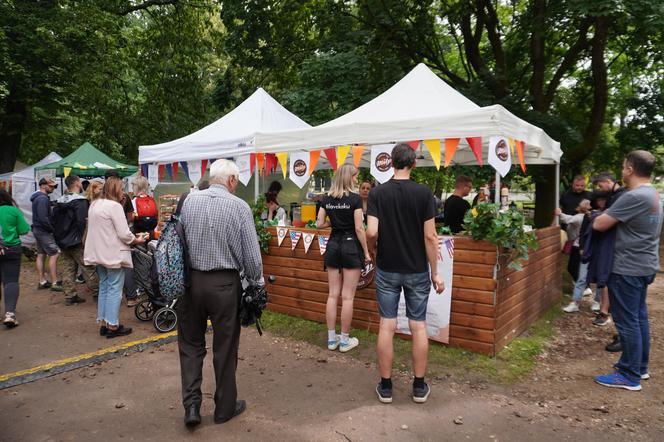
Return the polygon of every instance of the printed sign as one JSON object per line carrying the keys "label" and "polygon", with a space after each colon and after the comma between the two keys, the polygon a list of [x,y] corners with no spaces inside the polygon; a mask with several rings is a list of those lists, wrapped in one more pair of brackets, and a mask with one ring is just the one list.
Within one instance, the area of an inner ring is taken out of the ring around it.
{"label": "printed sign", "polygon": [[512,164],[511,155],[508,140],[503,137],[491,137],[489,142],[488,161],[491,166],[503,177],[510,171]]}
{"label": "printed sign", "polygon": [[[433,340],[444,343],[449,343],[449,322],[450,316],[453,273],[454,238],[450,236],[439,236],[439,253],[437,265],[437,273],[442,277],[445,287],[442,293],[438,295],[432,285],[430,290],[427,307],[426,322],[427,334],[431,340]],[[409,328],[404,295],[402,291],[399,303],[397,322],[397,332],[405,334],[411,334]]]}
{"label": "printed sign", "polygon": [[303,234],[303,241],[304,245],[305,253],[307,253],[315,236],[315,234],[306,232],[304,233]]}
{"label": "printed sign", "polygon": [[288,231],[288,228],[282,227],[277,227],[277,232],[278,246],[282,246],[281,245]]}
{"label": "printed sign", "polygon": [[310,160],[310,156],[309,152],[294,152],[290,154],[290,167],[289,178],[301,189],[308,181],[310,174],[309,166]]}
{"label": "printed sign", "polygon": [[376,145],[371,147],[371,164],[370,171],[372,176],[381,184],[392,178],[393,174],[391,152],[395,144],[383,144],[381,145]]}

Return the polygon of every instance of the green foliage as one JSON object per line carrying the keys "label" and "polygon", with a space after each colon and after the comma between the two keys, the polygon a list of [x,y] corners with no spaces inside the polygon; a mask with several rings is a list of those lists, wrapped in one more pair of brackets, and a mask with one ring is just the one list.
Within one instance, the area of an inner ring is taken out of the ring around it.
{"label": "green foliage", "polygon": [[524,216],[520,211],[511,209],[501,212],[497,204],[482,203],[466,213],[464,220],[464,231],[475,240],[486,240],[497,246],[499,256],[508,266],[517,270],[522,270],[521,260],[528,260],[529,250],[536,250],[539,245],[534,231],[524,231]]}
{"label": "green foliage", "polygon": [[268,251],[269,240],[272,238],[272,234],[267,230],[261,217],[262,213],[267,210],[267,206],[265,202],[265,195],[260,195],[256,200],[256,201],[250,204],[254,221],[256,231],[260,247],[263,253],[267,253]]}

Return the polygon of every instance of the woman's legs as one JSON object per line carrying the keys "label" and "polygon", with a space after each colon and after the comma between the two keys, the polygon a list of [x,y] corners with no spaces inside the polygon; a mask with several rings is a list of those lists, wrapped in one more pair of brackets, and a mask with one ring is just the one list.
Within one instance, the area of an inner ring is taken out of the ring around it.
{"label": "woman's legs", "polygon": [[106,325],[106,299],[108,295],[108,271],[104,266],[98,265],[96,269],[99,281],[98,308],[97,321],[101,322],[101,326]]}
{"label": "woman's legs", "polygon": [[0,259],[0,280],[2,281],[5,309],[5,313],[15,313],[19,294],[19,281],[21,258],[21,249],[19,245],[18,247],[9,247]]}
{"label": "woman's legs", "polygon": [[119,311],[122,298],[122,292],[125,273],[123,268],[115,269],[107,268],[107,295],[105,301],[105,320],[110,330],[115,330],[119,324]]}
{"label": "woman's legs", "polygon": [[341,322],[341,330],[342,334],[348,334],[350,330],[353,314],[353,302],[358,282],[360,278],[361,269],[343,269],[342,284],[342,289],[341,293],[342,299]]}
{"label": "woman's legs", "polygon": [[328,267],[328,280],[329,290],[326,308],[326,322],[328,331],[332,331],[336,330],[336,320],[338,300],[342,290],[342,273],[339,269]]}

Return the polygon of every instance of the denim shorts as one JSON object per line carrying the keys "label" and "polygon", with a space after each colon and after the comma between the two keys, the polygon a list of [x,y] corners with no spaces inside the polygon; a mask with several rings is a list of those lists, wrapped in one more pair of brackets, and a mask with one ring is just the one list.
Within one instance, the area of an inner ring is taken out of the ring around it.
{"label": "denim shorts", "polygon": [[399,301],[402,288],[404,293],[406,306],[406,315],[410,320],[419,321],[425,321],[426,317],[428,299],[431,287],[431,282],[429,272],[407,274],[405,273],[398,273],[386,272],[377,268],[375,279],[376,292],[380,316],[384,318],[392,319],[397,317]]}
{"label": "denim shorts", "polygon": [[33,234],[35,238],[36,242],[36,247],[39,254],[44,254],[49,256],[53,256],[59,254],[60,250],[58,246],[55,241],[53,234],[45,232],[38,230],[33,230]]}

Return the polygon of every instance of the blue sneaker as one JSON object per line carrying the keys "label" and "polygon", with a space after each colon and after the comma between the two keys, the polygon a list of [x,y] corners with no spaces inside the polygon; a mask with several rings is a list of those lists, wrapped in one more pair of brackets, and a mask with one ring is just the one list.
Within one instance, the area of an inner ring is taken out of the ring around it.
{"label": "blue sneaker", "polygon": [[381,403],[392,403],[392,388],[382,388],[380,381],[376,387],[376,391],[378,398]]}
{"label": "blue sneaker", "polygon": [[339,347],[340,343],[340,337],[341,336],[337,335],[335,340],[329,341],[328,340],[327,346],[328,350],[333,351],[337,349]]}
{"label": "blue sneaker", "polygon": [[626,389],[632,391],[640,391],[642,388],[640,383],[633,382],[631,381],[621,374],[616,372],[610,374],[597,376],[593,379],[599,384],[607,387],[616,388],[621,388]]}

